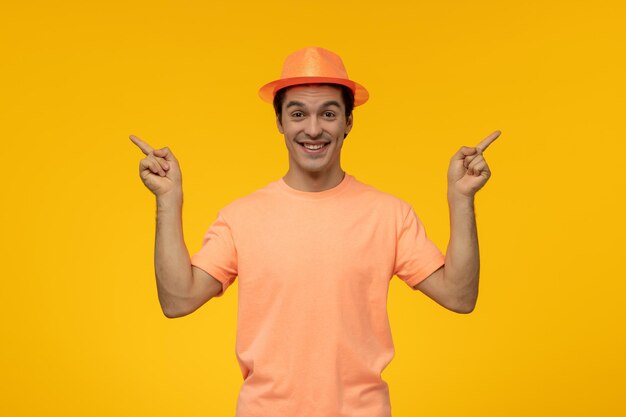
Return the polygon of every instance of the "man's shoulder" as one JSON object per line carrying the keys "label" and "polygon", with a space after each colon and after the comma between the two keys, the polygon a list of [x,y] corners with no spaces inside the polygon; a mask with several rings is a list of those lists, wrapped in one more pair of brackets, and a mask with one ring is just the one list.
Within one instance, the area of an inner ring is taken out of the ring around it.
{"label": "man's shoulder", "polygon": [[365,206],[373,207],[379,210],[393,211],[399,214],[406,215],[412,208],[411,204],[396,195],[378,188],[378,187],[354,178],[354,187],[355,193],[361,201],[361,203]]}
{"label": "man's shoulder", "polygon": [[220,210],[223,214],[235,214],[244,212],[254,208],[258,208],[264,205],[272,204],[278,189],[278,180],[270,182],[263,186],[249,193],[234,199]]}

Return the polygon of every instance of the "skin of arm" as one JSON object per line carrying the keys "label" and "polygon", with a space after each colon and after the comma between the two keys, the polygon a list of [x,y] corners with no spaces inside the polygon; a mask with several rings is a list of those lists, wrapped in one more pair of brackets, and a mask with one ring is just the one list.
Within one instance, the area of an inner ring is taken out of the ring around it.
{"label": "skin of arm", "polygon": [[475,308],[478,296],[480,264],[479,249],[474,204],[474,198],[477,191],[481,189],[490,177],[491,173],[482,153],[500,134],[500,131],[495,131],[475,147],[462,147],[451,159],[448,174],[448,201],[450,221],[450,237],[443,266],[413,287],[421,291],[436,302],[452,311],[464,314],[471,313]]}
{"label": "skin of arm", "polygon": [[189,255],[183,235],[182,220],[182,197],[180,202],[173,200],[161,200],[157,198],[157,220],[154,253],[154,268],[157,280],[157,289],[162,310],[166,317],[172,318],[185,316],[193,312],[216,295],[222,288],[223,284],[201,269],[191,265]]}
{"label": "skin of arm", "polygon": [[185,301],[190,293],[193,283],[193,276],[190,261],[189,253],[184,242],[182,226],[182,198],[178,201],[174,199],[161,199],[157,196],[157,208],[154,262],[157,287],[159,301],[164,314],[170,318],[179,317],[187,314],[186,310]]}
{"label": "skin of arm", "polygon": [[460,199],[448,198],[450,213],[450,237],[445,258],[445,265],[433,273],[427,278],[414,286],[414,288],[421,291],[436,302],[452,311],[465,314],[470,313],[474,310],[478,295],[479,269],[479,251],[473,199]]}
{"label": "skin of arm", "polygon": [[167,200],[157,198],[157,213],[155,247],[155,269],[159,302],[166,317],[171,318],[181,317],[190,314],[216,295],[222,288],[222,284],[204,271],[191,265],[189,253],[184,241],[182,225],[182,198],[178,201],[174,199]]}
{"label": "skin of arm", "polygon": [[156,196],[157,206],[154,262],[159,302],[163,312],[169,318],[180,317],[191,313],[222,290],[222,284],[206,272],[192,265],[183,237],[182,218],[183,195],[182,190],[182,176],[178,160],[167,146],[157,150],[133,134],[129,136],[130,140],[147,156],[140,161],[139,167],[140,177],[147,188]]}

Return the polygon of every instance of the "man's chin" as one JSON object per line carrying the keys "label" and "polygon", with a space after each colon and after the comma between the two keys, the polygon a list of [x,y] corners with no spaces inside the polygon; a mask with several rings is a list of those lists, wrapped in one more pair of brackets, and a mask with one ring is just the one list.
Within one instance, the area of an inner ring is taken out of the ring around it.
{"label": "man's chin", "polygon": [[300,164],[300,170],[303,174],[318,175],[322,174],[327,171],[329,171],[329,167],[325,164]]}

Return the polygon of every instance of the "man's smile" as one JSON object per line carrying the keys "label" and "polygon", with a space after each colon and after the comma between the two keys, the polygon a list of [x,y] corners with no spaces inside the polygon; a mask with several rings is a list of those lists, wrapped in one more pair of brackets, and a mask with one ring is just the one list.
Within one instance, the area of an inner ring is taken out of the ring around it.
{"label": "man's smile", "polygon": [[324,150],[325,150],[328,145],[331,142],[312,142],[306,141],[304,142],[296,142],[308,153],[320,153]]}

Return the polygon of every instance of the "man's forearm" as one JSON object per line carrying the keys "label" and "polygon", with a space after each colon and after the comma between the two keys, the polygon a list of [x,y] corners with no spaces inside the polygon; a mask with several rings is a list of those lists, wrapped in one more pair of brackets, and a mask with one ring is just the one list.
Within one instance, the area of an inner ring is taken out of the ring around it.
{"label": "man's forearm", "polygon": [[184,241],[182,225],[182,193],[180,198],[161,199],[157,198],[157,209],[155,251],[155,270],[159,300],[163,311],[168,316],[175,316],[184,311],[184,302],[192,287],[193,278],[189,254]]}
{"label": "man's forearm", "polygon": [[478,295],[479,267],[479,250],[473,197],[460,197],[449,194],[448,199],[450,214],[450,238],[446,254],[444,272],[444,280],[454,293],[457,303],[462,310],[472,311],[476,303]]}

